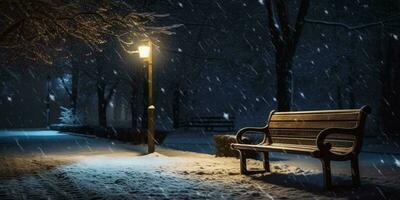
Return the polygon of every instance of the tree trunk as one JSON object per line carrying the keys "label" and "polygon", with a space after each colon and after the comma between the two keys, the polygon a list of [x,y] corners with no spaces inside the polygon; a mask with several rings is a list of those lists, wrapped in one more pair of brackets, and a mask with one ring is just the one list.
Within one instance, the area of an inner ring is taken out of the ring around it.
{"label": "tree trunk", "polygon": [[71,106],[73,113],[74,117],[75,115],[76,117],[77,111],[78,91],[80,74],[79,68],[80,67],[76,65],[78,64],[74,64],[74,66],[72,66],[72,78],[71,93],[70,100]]}
{"label": "tree trunk", "polygon": [[291,109],[292,95],[292,70],[293,60],[298,42],[300,38],[304,25],[304,19],[307,14],[309,7],[310,0],[301,0],[296,20],[294,25],[289,24],[289,16],[287,8],[286,1],[278,0],[267,0],[264,2],[268,12],[268,24],[272,42],[275,48],[276,76],[276,89],[277,107],[278,111],[286,111]]}
{"label": "tree trunk", "polygon": [[103,127],[107,127],[107,116],[106,111],[107,107],[107,103],[105,99],[106,88],[106,84],[103,75],[103,66],[101,66],[101,63],[97,63],[96,70],[97,70],[96,85],[97,89],[98,105],[98,118],[99,126]]}
{"label": "tree trunk", "polygon": [[349,64],[349,68],[348,81],[347,86],[348,98],[348,107],[351,108],[355,108],[356,106],[354,90],[355,81],[354,74],[355,76],[354,67],[354,62],[352,57],[351,59],[348,55]]}
{"label": "tree trunk", "polygon": [[99,126],[103,127],[107,127],[107,122],[106,107],[107,109],[106,103],[104,98],[105,94],[105,85],[101,81],[97,83],[97,87],[98,105],[98,118]]}
{"label": "tree trunk", "polygon": [[[343,108],[343,99],[341,78],[340,71],[340,66],[337,64],[336,63],[333,67],[333,72],[335,84],[336,87],[335,88],[336,98],[335,96],[336,103],[336,107],[340,109]],[[334,8],[338,10],[344,7],[344,1],[334,1],[333,4]],[[333,12],[335,21],[340,21],[340,20],[342,16],[338,13],[340,12]],[[343,36],[336,32],[334,36],[333,35],[333,40],[338,41],[342,38],[342,37]],[[339,53],[340,49],[335,49],[335,51],[338,55]]]}
{"label": "tree trunk", "polygon": [[292,96],[291,93],[292,79],[292,75],[291,71],[292,66],[289,61],[291,58],[286,57],[282,55],[278,55],[280,56],[275,59],[279,60],[276,64],[276,69],[277,81],[276,85],[277,97],[277,102],[278,104],[277,109],[280,111],[286,111],[290,110],[291,106],[291,100]]}
{"label": "tree trunk", "polygon": [[[400,104],[397,102],[400,102],[400,42],[392,37],[394,36],[387,33],[393,31],[391,30],[389,31],[386,27],[382,26],[381,31],[381,36],[380,41],[381,49],[380,51],[382,60],[380,73],[381,91],[381,95],[379,109],[378,113],[379,117],[379,126],[382,132],[391,135],[400,133],[400,126],[397,125],[400,123]],[[400,2],[396,1],[384,1],[376,3],[378,7],[385,10],[389,14],[397,14],[400,10]]]}
{"label": "tree trunk", "polygon": [[400,122],[400,106],[398,102],[400,102],[400,43],[389,36],[387,36],[382,43],[384,43],[384,48],[382,49],[383,61],[380,80],[381,80],[382,84],[381,94],[379,116],[380,114],[380,124],[381,128],[384,133],[395,134],[399,134],[400,130],[399,126],[397,126]]}
{"label": "tree trunk", "polygon": [[[355,58],[351,55],[347,55],[346,58],[348,65],[348,74],[347,87],[346,89],[348,98],[347,101],[348,108],[355,108],[356,106],[355,94],[354,88],[356,80],[356,78],[354,77],[357,73],[355,71],[355,64],[354,60]],[[356,45],[355,42],[351,42],[350,45],[350,49],[356,49]],[[353,41],[356,41],[356,39],[353,35]]]}
{"label": "tree trunk", "polygon": [[343,108],[343,101],[342,94],[341,81],[338,67],[340,66],[336,65],[334,66],[334,70],[333,72],[335,81],[336,89],[335,87],[336,93],[336,105],[339,109]]}
{"label": "tree trunk", "polygon": [[133,128],[137,128],[137,114],[136,97],[136,90],[135,86],[133,82],[133,80],[132,79],[131,94],[131,102],[130,100],[131,108],[131,127]]}
{"label": "tree trunk", "polygon": [[173,127],[176,129],[180,127],[180,109],[182,94],[181,95],[180,85],[181,84],[177,83],[173,94],[174,94],[173,100],[172,104],[173,103],[172,107],[173,109]]}
{"label": "tree trunk", "polygon": [[47,91],[46,100],[45,105],[46,103],[46,125],[49,126],[50,124],[50,105],[51,97],[50,99],[51,93],[51,76],[49,75],[47,75],[46,83]]}

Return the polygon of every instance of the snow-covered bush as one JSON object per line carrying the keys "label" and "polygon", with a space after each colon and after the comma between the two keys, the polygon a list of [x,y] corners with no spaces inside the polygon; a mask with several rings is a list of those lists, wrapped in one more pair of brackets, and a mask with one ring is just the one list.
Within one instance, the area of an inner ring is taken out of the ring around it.
{"label": "snow-covered bush", "polygon": [[61,110],[59,120],[64,124],[80,124],[80,117],[76,114],[74,114],[73,109],[74,108],[69,108],[61,106],[60,108]]}

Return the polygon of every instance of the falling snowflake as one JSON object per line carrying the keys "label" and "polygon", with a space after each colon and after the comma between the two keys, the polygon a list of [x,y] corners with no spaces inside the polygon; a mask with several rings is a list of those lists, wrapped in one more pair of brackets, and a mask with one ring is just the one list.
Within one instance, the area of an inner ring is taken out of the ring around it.
{"label": "falling snowflake", "polygon": [[49,94],[49,97],[51,101],[55,101],[55,95],[51,94]]}
{"label": "falling snowflake", "polygon": [[226,118],[224,119],[229,120],[229,114],[224,112],[223,114],[223,118]]}
{"label": "falling snowflake", "polygon": [[180,48],[178,48],[178,52],[182,52],[184,51]]}
{"label": "falling snowflake", "polygon": [[400,160],[399,160],[395,158],[394,161],[395,159],[394,164],[398,167],[400,167]]}
{"label": "falling snowflake", "polygon": [[9,102],[12,102],[12,97],[8,96],[7,99]]}
{"label": "falling snowflake", "polygon": [[164,93],[165,93],[165,89],[163,88],[161,88],[161,92]]}

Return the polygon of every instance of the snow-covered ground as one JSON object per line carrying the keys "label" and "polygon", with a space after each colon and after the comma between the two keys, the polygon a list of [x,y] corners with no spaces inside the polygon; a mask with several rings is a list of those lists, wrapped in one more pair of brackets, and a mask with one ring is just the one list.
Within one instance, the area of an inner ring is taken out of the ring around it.
{"label": "snow-covered ground", "polygon": [[[360,161],[363,187],[357,188],[351,188],[349,162],[335,163],[333,167],[335,188],[331,191],[324,191],[321,186],[322,179],[319,161],[309,157],[276,153],[272,157],[272,173],[263,175],[243,176],[239,174],[239,161],[234,158],[217,158],[212,155],[175,150],[162,147],[157,147],[157,152],[149,155],[144,155],[145,146],[134,146],[114,141],[96,138],[84,137],[48,131],[25,132],[21,131],[1,131],[0,136],[0,199],[183,199],[340,199],[397,199],[400,194],[400,157],[396,154],[361,153]],[[259,161],[250,161],[250,166],[256,168],[262,166]],[[169,144],[173,143],[170,137]]]}

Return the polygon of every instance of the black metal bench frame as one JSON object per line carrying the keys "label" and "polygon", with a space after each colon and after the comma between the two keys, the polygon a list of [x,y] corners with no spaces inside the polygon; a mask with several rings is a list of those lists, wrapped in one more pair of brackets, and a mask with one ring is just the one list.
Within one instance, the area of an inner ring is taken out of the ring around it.
{"label": "black metal bench frame", "polygon": [[[371,111],[370,106],[364,106],[359,109],[338,110],[316,111],[298,111],[299,115],[303,114],[312,113],[325,114],[324,112],[328,113],[347,112],[358,112],[359,114],[356,120],[356,126],[350,128],[332,127],[324,127],[319,131],[315,140],[314,148],[315,150],[304,153],[302,149],[279,147],[281,148],[274,148],[271,145],[270,126],[271,117],[280,112],[271,111],[267,123],[266,127],[247,127],[242,129],[237,132],[236,137],[237,143],[231,144],[231,148],[238,151],[240,156],[240,170],[241,174],[249,175],[252,174],[270,172],[269,157],[269,151],[281,151],[289,153],[301,153],[309,155],[320,160],[322,164],[323,176],[325,188],[331,189],[331,167],[330,165],[331,161],[344,161],[351,160],[351,172],[353,184],[356,186],[360,185],[360,177],[358,156],[361,150],[362,145],[365,122],[367,116]],[[341,134],[354,136],[354,140],[351,149],[347,152],[340,154],[333,152],[331,143],[326,142],[327,137],[332,134]],[[263,169],[258,171],[248,171],[246,161],[248,158],[247,154],[254,151],[258,152],[262,152],[263,164]],[[242,136],[247,133],[263,133],[264,137],[261,143],[254,145],[243,144]],[[290,130],[296,132],[296,128]],[[332,121],[333,126],[336,121]],[[330,122],[328,116],[328,122]],[[299,123],[303,123],[300,120]]]}

